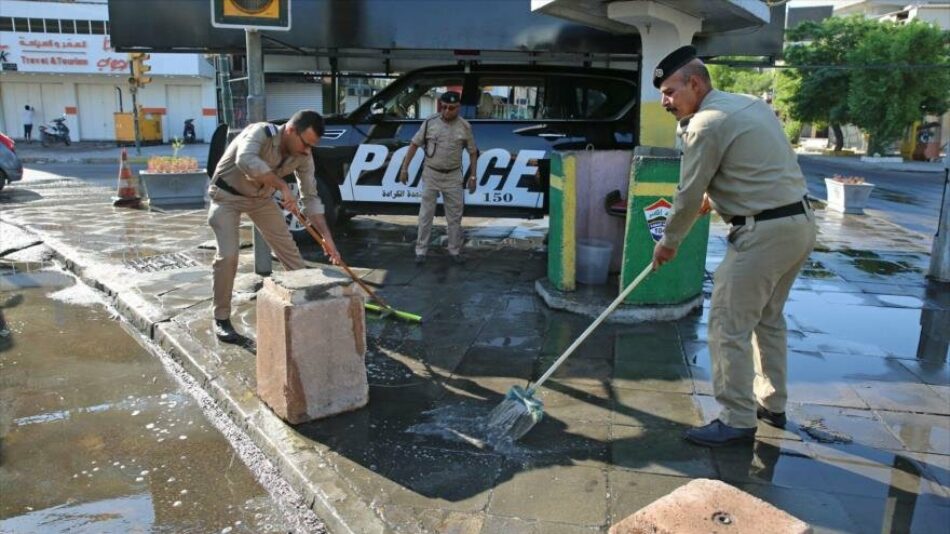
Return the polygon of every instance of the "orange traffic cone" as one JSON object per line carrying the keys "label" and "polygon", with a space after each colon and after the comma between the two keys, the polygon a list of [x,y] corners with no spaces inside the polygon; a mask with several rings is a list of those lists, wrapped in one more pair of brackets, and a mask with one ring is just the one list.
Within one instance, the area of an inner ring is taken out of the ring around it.
{"label": "orange traffic cone", "polygon": [[113,206],[136,208],[140,206],[141,199],[138,193],[137,181],[129,168],[128,161],[127,151],[123,148],[121,152],[120,165],[118,180],[117,195],[114,199]]}

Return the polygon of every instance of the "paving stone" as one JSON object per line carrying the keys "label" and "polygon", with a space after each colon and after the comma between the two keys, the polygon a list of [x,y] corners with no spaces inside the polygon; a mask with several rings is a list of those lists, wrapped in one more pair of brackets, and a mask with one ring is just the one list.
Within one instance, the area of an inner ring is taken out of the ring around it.
{"label": "paving stone", "polygon": [[811,405],[802,405],[794,404],[789,407],[787,414],[800,428],[799,432],[803,440],[814,442],[819,440],[805,432],[801,427],[807,427],[811,422],[821,421],[822,426],[834,432],[843,434],[851,439],[851,443],[840,445],[844,447],[851,444],[890,450],[899,450],[903,448],[901,444],[887,428],[882,421],[880,417],[870,410],[859,410],[846,408]]}
{"label": "paving stone", "polygon": [[609,523],[614,524],[659,498],[690,482],[691,478],[676,476],[670,476],[632,471],[623,468],[611,467],[607,471],[609,494]]}
{"label": "paving stone", "polygon": [[708,478],[718,476],[710,451],[705,448],[697,447],[685,441],[682,436],[683,428],[648,428],[613,425],[611,429],[611,465],[638,472],[675,476],[683,476],[695,478]]}
{"label": "paving stone", "polygon": [[946,455],[950,455],[950,416],[942,415],[933,415],[898,412],[878,411],[877,413],[888,427],[901,441],[908,451]]}
{"label": "paving stone", "polygon": [[691,395],[665,392],[617,388],[614,392],[613,415],[610,421],[615,425],[640,426],[650,427],[661,426],[694,426],[700,424],[701,418],[699,411],[694,402]]}
{"label": "paving stone", "polygon": [[607,505],[606,476],[604,469],[579,466],[552,466],[521,471],[514,468],[506,482],[495,487],[487,510],[489,514],[531,520],[540,520],[590,526],[603,526],[606,522]]}
{"label": "paving stone", "polygon": [[791,534],[795,533],[810,534],[812,530],[809,525],[781,510],[739,489],[719,481],[706,479],[697,479],[679,488],[611,527],[610,534],[670,533],[697,534],[725,528],[738,533],[760,534],[773,533]]}

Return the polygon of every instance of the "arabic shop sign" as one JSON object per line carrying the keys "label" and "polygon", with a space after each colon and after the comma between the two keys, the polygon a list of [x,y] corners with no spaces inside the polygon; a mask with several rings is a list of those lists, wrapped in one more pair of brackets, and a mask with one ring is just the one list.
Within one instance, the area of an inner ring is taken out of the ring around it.
{"label": "arabic shop sign", "polygon": [[15,32],[1,32],[0,37],[0,56],[4,70],[14,70],[22,72],[51,73],[92,73],[125,74],[129,72],[129,64],[125,54],[116,53],[112,48],[108,35],[71,35],[67,37],[60,34],[19,34]]}

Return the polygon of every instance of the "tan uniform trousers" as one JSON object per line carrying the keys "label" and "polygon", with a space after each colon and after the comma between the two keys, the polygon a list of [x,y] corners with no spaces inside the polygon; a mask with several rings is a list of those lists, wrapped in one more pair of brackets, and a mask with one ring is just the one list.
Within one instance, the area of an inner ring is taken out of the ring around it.
{"label": "tan uniform trousers", "polygon": [[423,171],[422,178],[424,184],[420,207],[418,227],[418,235],[415,250],[416,255],[426,255],[431,235],[432,222],[436,211],[437,199],[441,193],[448,230],[448,250],[450,255],[459,255],[463,244],[463,237],[461,225],[464,203],[461,170],[459,169],[445,173],[426,167]]}
{"label": "tan uniform trousers", "polygon": [[742,428],[756,427],[756,401],[770,411],[784,412],[787,399],[787,333],[783,310],[793,282],[814,246],[817,232],[813,212],[806,209],[807,214],[762,221],[747,219],[747,224],[732,228],[725,258],[715,273],[709,324],[709,344],[712,363],[714,394],[722,409],[719,419],[727,425]]}
{"label": "tan uniform trousers", "polygon": [[211,195],[212,201],[209,210],[208,222],[215,234],[217,243],[217,251],[213,264],[213,311],[215,319],[221,320],[230,318],[233,286],[238,267],[240,240],[239,228],[241,213],[247,214],[254,223],[275,255],[288,270],[303,269],[305,265],[299,250],[290,233],[280,210],[271,198],[253,198],[234,195],[213,187]]}

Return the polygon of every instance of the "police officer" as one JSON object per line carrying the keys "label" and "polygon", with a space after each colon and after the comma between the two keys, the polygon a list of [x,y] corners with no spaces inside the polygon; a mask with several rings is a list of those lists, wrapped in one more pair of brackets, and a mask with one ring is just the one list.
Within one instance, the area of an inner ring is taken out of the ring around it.
{"label": "police officer", "polygon": [[441,193],[448,229],[448,250],[453,262],[460,264],[465,262],[460,250],[463,244],[461,224],[463,209],[463,180],[461,174],[461,158],[463,146],[468,150],[471,162],[466,185],[470,194],[476,190],[476,171],[477,151],[470,123],[459,116],[460,94],[454,91],[447,91],[440,96],[441,112],[426,120],[411,140],[410,146],[401,168],[399,179],[405,185],[408,181],[408,166],[420,146],[424,148],[423,190],[420,208],[418,234],[415,250],[415,260],[417,264],[425,263],[437,198]]}
{"label": "police officer", "polygon": [[815,244],[817,229],[807,199],[805,181],[790,145],[776,116],[766,103],[752,96],[726,93],[713,89],[706,66],[696,58],[696,49],[688,46],[675,50],[660,62],[654,73],[654,85],[660,89],[663,107],[677,118],[683,152],[679,186],[662,240],[655,246],[653,260],[655,268],[673,259],[679,246],[699,213],[715,209],[730,225],[727,252],[714,277],[709,324],[709,345],[712,362],[714,394],[722,409],[719,418],[706,425],[688,430],[684,437],[695,444],[712,447],[754,441],[758,418],[774,426],[785,427],[787,330],[782,310],[795,278]]}
{"label": "police officer", "polygon": [[231,343],[242,341],[230,320],[232,291],[239,258],[239,227],[241,214],[247,214],[282,264],[289,270],[303,269],[305,265],[280,210],[271,198],[276,191],[281,191],[283,208],[290,209],[297,201],[282,176],[295,173],[305,207],[305,214],[326,240],[325,252],[333,264],[338,264],[341,260],[323,214],[324,207],[317,192],[311,151],[319,143],[324,131],[324,120],[316,111],[297,111],[287,123],[279,127],[269,123],[256,123],[247,127],[230,143],[216,167],[209,192],[211,200],[208,221],[215,234],[218,249],[213,264],[214,333],[221,341]]}

